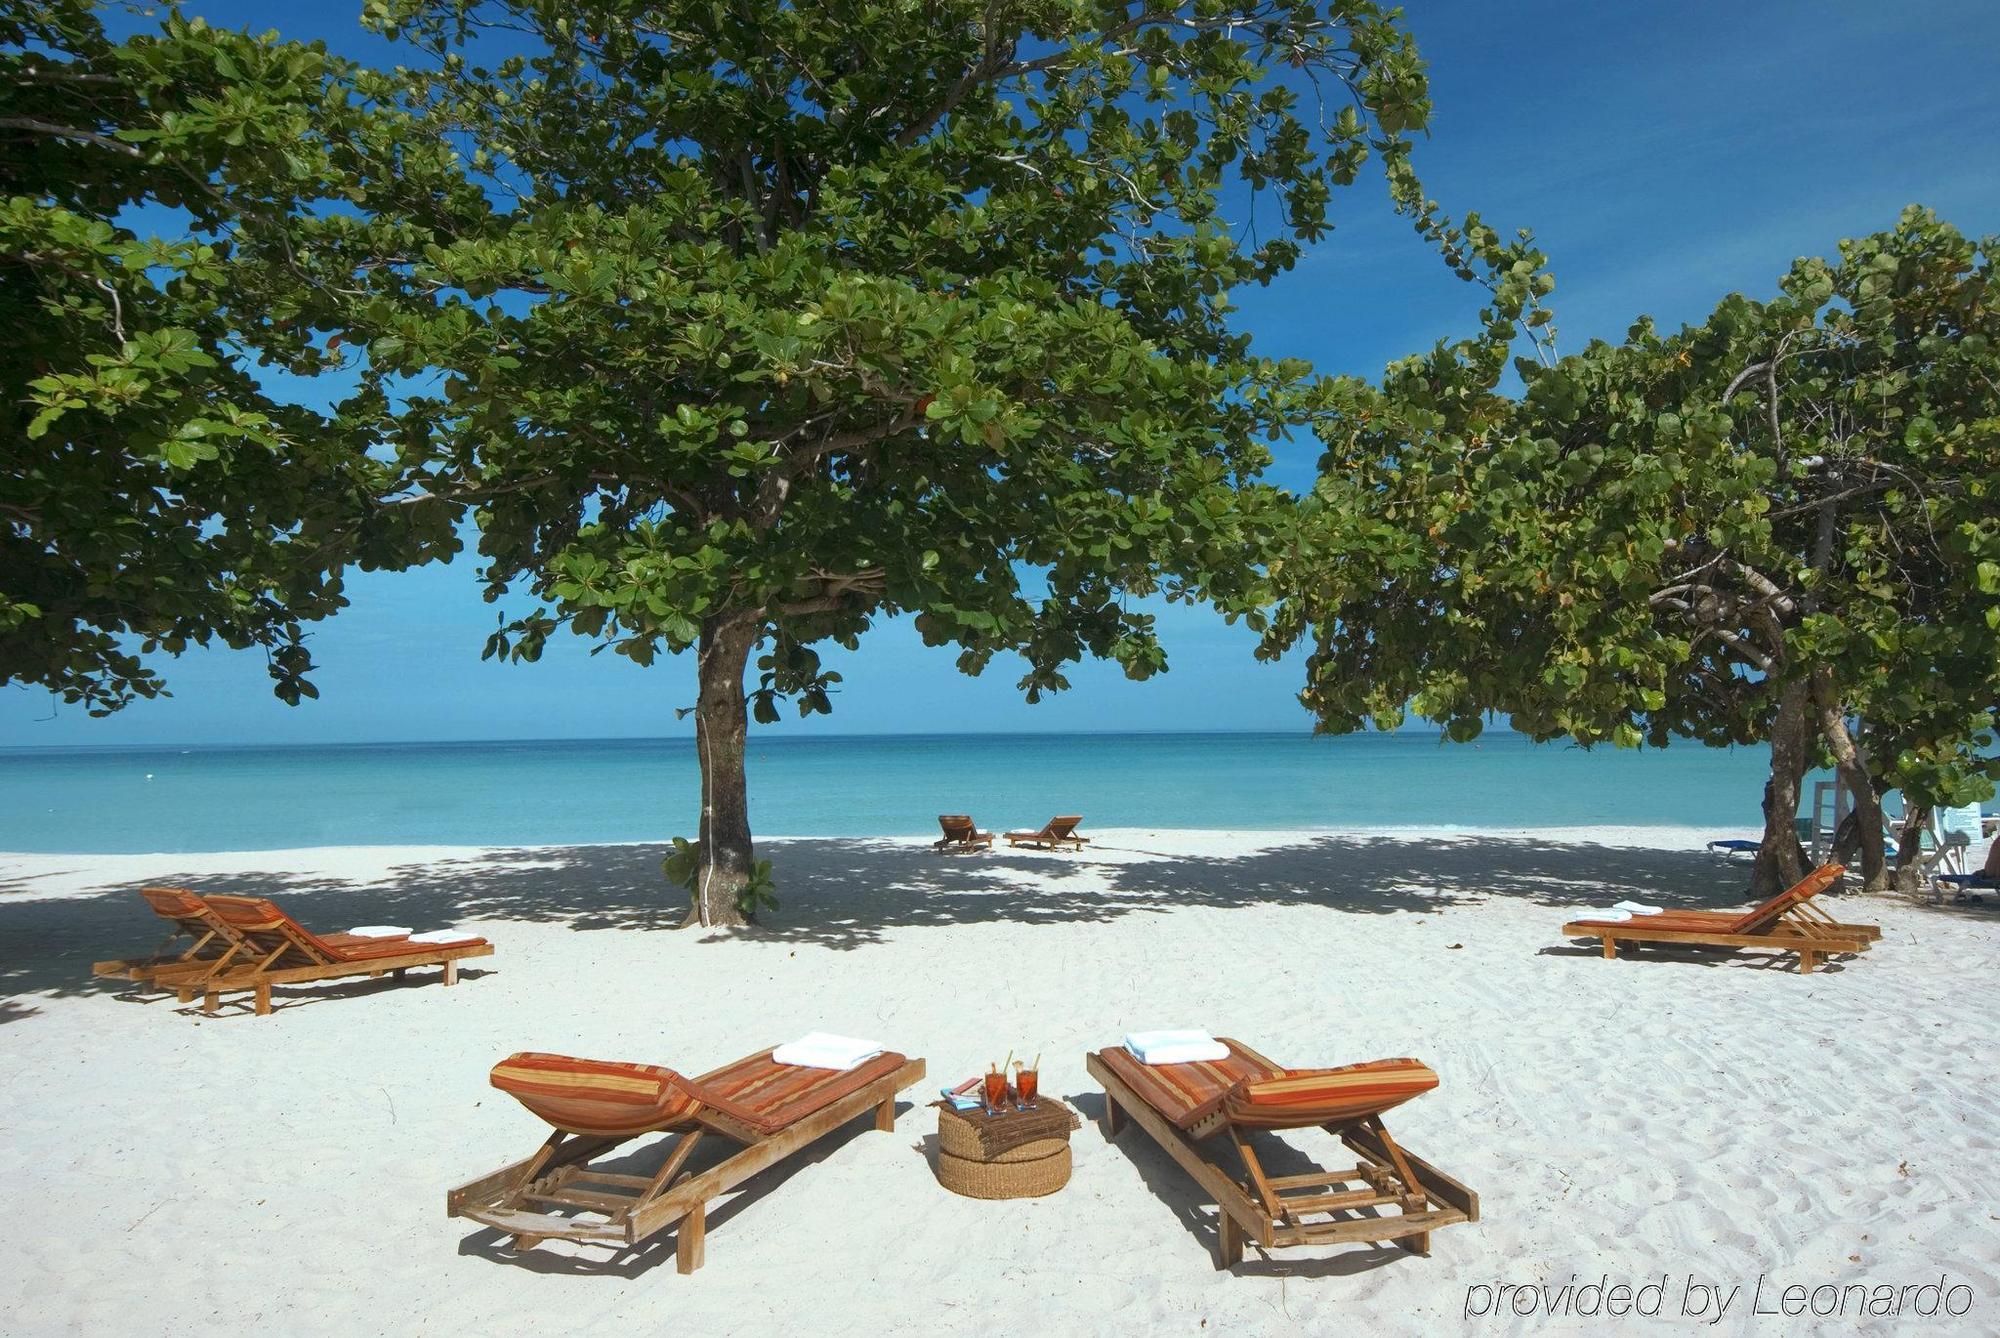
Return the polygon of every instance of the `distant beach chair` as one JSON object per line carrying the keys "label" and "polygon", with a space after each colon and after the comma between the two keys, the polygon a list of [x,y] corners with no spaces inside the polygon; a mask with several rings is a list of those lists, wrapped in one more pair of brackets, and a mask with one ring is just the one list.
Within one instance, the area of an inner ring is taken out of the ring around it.
{"label": "distant beach chair", "polygon": [[1976,880],[1970,866],[1971,848],[1983,839],[1982,815],[1978,804],[1935,809],[1930,818],[1934,850],[1928,857],[1920,857],[1921,874],[1931,887],[1934,902],[1941,901],[1946,888],[1962,892]]}
{"label": "distant beach chair", "polygon": [[[1218,1037],[1229,1056],[1215,1061],[1149,1066],[1121,1044],[1090,1054],[1085,1067],[1106,1091],[1106,1133],[1116,1139],[1127,1117],[1148,1133],[1219,1206],[1219,1268],[1240,1263],[1246,1240],[1266,1248],[1391,1241],[1416,1254],[1428,1254],[1430,1231],[1480,1217],[1477,1193],[1397,1145],[1381,1122],[1383,1113],[1437,1086],[1437,1074],[1414,1059],[1388,1059],[1328,1069],[1284,1069],[1239,1042]],[[1323,1127],[1362,1159],[1355,1167],[1267,1176],[1249,1139],[1255,1132]],[[1226,1133],[1245,1178],[1235,1177],[1210,1154]]]}
{"label": "distant beach chair", "polygon": [[1984,828],[1986,820],[1975,805],[1937,815],[1936,822],[1941,833],[1938,853],[1926,864],[1925,872],[1931,883],[1935,900],[1940,900],[1947,889],[1962,898],[1978,892],[2000,892],[2000,839],[1993,839],[1988,846],[1983,865],[1977,869],[1971,868],[1971,846],[1986,838]]}
{"label": "distant beach chair", "polygon": [[1075,835],[1074,830],[1083,819],[1080,815],[1053,816],[1039,831],[1018,830],[1005,833],[1003,838],[1013,847],[1028,846],[1050,849],[1067,845],[1079,851],[1090,839]]}
{"label": "distant beach chair", "polygon": [[[707,1204],[766,1168],[834,1132],[872,1107],[877,1131],[893,1130],[896,1095],[924,1078],[925,1062],[888,1051],[846,1072],[778,1064],[767,1049],[695,1079],[654,1065],[596,1061],[542,1053],[519,1053],[493,1067],[490,1080],[554,1128],[535,1155],[448,1191],[447,1212],[511,1234],[518,1250],[556,1239],[617,1248],[633,1248],[678,1221],[677,1271],[688,1274],[703,1264]],[[674,1131],[672,1152],[650,1176],[591,1170],[591,1161],[641,1136]],[[711,1131],[742,1147],[699,1175],[683,1170],[696,1145]]]}
{"label": "distant beach chair", "polygon": [[943,835],[934,845],[935,850],[958,850],[967,851],[981,848],[991,849],[995,839],[994,833],[979,830],[970,815],[939,815],[938,819]]}
{"label": "distant beach chair", "polygon": [[1579,919],[1564,925],[1561,932],[1569,938],[1599,938],[1606,958],[1615,957],[1618,945],[1631,947],[1641,943],[1669,943],[1739,949],[1755,947],[1796,954],[1801,973],[1809,973],[1828,956],[1861,953],[1882,935],[1879,926],[1841,923],[1811,901],[1845,873],[1842,865],[1829,863],[1814,870],[1796,884],[1748,911],[1669,910],[1654,914],[1635,914],[1622,921]]}
{"label": "distant beach chair", "polygon": [[224,993],[252,991],[257,1016],[271,1013],[271,986],[362,976],[400,975],[413,967],[442,966],[445,985],[455,985],[461,960],[492,955],[492,944],[474,935],[449,935],[449,931],[395,938],[366,938],[347,934],[315,935],[266,898],[211,894],[200,899],[237,941],[205,971],[176,977],[173,983],[184,1003],[202,993],[204,1013],[214,1014]]}
{"label": "distant beach chair", "polygon": [[1745,854],[1755,855],[1761,847],[1761,841],[1746,839],[1719,839],[1706,842],[1706,849],[1711,852],[1729,856]]}

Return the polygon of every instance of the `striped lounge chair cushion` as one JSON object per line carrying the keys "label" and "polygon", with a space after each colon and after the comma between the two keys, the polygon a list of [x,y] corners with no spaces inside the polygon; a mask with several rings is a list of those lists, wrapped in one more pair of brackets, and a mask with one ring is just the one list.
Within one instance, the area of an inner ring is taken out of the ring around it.
{"label": "striped lounge chair cushion", "polygon": [[199,897],[186,889],[161,887],[144,887],[139,890],[156,914],[164,918],[177,921],[204,922],[207,915],[206,908]]}
{"label": "striped lounge chair cushion", "polygon": [[269,899],[229,895],[212,895],[204,899],[208,907],[228,926],[264,952],[289,944],[287,953],[271,965],[288,966],[323,959],[335,962],[362,962],[385,957],[423,955],[454,948],[482,945],[486,940],[473,936],[443,944],[433,943],[413,944],[405,939],[358,938],[346,933],[315,935]]}
{"label": "striped lounge chair cushion", "polygon": [[907,1061],[903,1055],[889,1051],[848,1071],[835,1071],[775,1063],[769,1049],[704,1075],[688,1084],[688,1090],[705,1105],[761,1134],[773,1134],[867,1086],[900,1070]]}
{"label": "striped lounge chair cushion", "polygon": [[1287,1070],[1279,1076],[1241,1081],[1226,1094],[1222,1108],[1226,1118],[1238,1127],[1295,1128],[1345,1122],[1377,1115],[1438,1086],[1437,1073],[1417,1060],[1399,1057],[1332,1068]]}
{"label": "striped lounge chair cushion", "polygon": [[698,1105],[673,1070],[651,1065],[590,1060],[545,1053],[517,1053],[492,1068],[491,1085],[515,1097],[528,1109],[558,1129],[585,1135],[629,1135],[667,1128],[686,1119]]}
{"label": "striped lounge chair cushion", "polygon": [[1228,1038],[1217,1038],[1231,1052],[1222,1060],[1183,1064],[1148,1066],[1121,1045],[1105,1048],[1098,1056],[1142,1099],[1179,1127],[1192,1126],[1216,1112],[1232,1089],[1240,1082],[1280,1077],[1286,1071],[1248,1047]]}

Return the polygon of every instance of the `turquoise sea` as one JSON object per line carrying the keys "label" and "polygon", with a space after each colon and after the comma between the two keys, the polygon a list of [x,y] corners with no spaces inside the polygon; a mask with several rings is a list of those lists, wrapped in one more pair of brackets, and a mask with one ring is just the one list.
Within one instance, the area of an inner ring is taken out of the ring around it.
{"label": "turquoise sea", "polygon": [[[1762,748],[1626,751],[1535,744],[1501,731],[1466,746],[1409,731],[1322,739],[1302,734],[919,735],[752,739],[750,778],[753,826],[760,835],[908,835],[933,832],[939,811],[969,811],[988,829],[1037,825],[1056,812],[1082,812],[1089,826],[1232,828],[1510,827],[1597,824],[1756,828],[1766,757]],[[695,833],[699,778],[691,740],[628,740],[236,747],[0,749],[0,851],[77,853],[161,852],[380,844],[558,844],[657,840]]]}

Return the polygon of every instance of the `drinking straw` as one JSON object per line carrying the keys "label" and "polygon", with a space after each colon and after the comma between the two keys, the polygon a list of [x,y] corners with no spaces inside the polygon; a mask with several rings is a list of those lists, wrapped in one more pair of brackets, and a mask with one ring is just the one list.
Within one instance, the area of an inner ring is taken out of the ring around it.
{"label": "drinking straw", "polygon": [[1003,1063],[1001,1071],[1004,1073],[1012,1064],[1012,1051],[1011,1047]]}
{"label": "drinking straw", "polygon": [[1034,1071],[1039,1072],[1039,1063],[1041,1056],[1039,1051],[1035,1058],[1033,1069]]}

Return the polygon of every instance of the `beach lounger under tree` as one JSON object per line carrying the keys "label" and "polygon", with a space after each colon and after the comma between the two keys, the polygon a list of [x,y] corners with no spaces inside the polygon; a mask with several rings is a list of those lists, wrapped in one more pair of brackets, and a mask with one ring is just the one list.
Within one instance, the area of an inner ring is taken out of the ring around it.
{"label": "beach lounger under tree", "polygon": [[[1284,1069],[1236,1041],[1219,1038],[1229,1055],[1214,1061],[1149,1066],[1120,1045],[1087,1056],[1086,1069],[1106,1090],[1106,1133],[1115,1139],[1128,1118],[1155,1140],[1203,1189],[1219,1211],[1219,1266],[1226,1269],[1240,1262],[1246,1241],[1267,1248],[1392,1241],[1413,1253],[1427,1254],[1431,1230],[1479,1219],[1477,1194],[1397,1144],[1381,1122],[1383,1113],[1437,1086],[1437,1074],[1414,1059],[1389,1059],[1328,1069]],[[1273,1176],[1266,1173],[1252,1141],[1260,1133],[1314,1127],[1336,1135],[1360,1160],[1353,1166]],[[1217,1158],[1233,1155],[1235,1172]]]}
{"label": "beach lounger under tree", "polygon": [[474,935],[463,935],[443,941],[421,941],[422,937],[366,938],[345,934],[315,935],[266,898],[208,894],[200,899],[235,942],[202,972],[176,976],[171,982],[184,1003],[200,993],[205,1013],[215,1013],[224,994],[250,992],[258,1016],[271,1013],[271,987],[363,976],[401,975],[411,968],[440,966],[446,986],[456,984],[459,961],[493,954],[492,944]]}
{"label": "beach lounger under tree", "polygon": [[991,849],[996,836],[992,833],[979,830],[970,815],[939,815],[938,819],[943,835],[934,845],[935,850],[960,850]]}
{"label": "beach lounger under tree", "polygon": [[1629,949],[1643,943],[1690,945],[1731,949],[1763,948],[1796,955],[1801,973],[1809,973],[1829,956],[1861,953],[1882,935],[1878,925],[1840,923],[1811,900],[1837,882],[1845,867],[1831,862],[1815,869],[1798,883],[1748,911],[1667,910],[1657,914],[1636,914],[1624,921],[1581,919],[1565,924],[1560,932],[1571,938],[1599,938],[1605,958],[1615,957],[1621,945]]}
{"label": "beach lounger under tree", "polygon": [[[148,887],[139,890],[153,912],[171,927],[168,934],[151,956],[93,963],[93,976],[164,985],[182,977],[205,975],[240,939],[210,910],[198,895],[184,888]],[[177,954],[167,951],[176,941],[186,939],[189,945]]]}
{"label": "beach lounger under tree", "polygon": [[[244,961],[244,939],[200,895],[184,888],[150,887],[139,890],[151,909],[172,927],[167,937],[153,955],[142,958],[94,962],[93,975],[103,978],[124,979],[159,988],[183,989],[184,1003],[199,987],[200,980],[230,960]],[[324,943],[339,948],[379,945],[393,938],[338,933],[320,936]],[[190,944],[178,954],[166,951],[171,944],[184,937]]]}
{"label": "beach lounger under tree", "polygon": [[[534,1156],[448,1191],[447,1214],[479,1222],[511,1235],[520,1250],[553,1238],[620,1249],[633,1248],[678,1221],[677,1266],[683,1274],[702,1266],[708,1204],[766,1168],[822,1139],[871,1109],[877,1131],[893,1130],[896,1095],[924,1078],[925,1062],[888,1051],[845,1071],[778,1064],[768,1049],[694,1079],[655,1065],[596,1061],[542,1053],[517,1053],[491,1070],[491,1085],[512,1095],[554,1129]],[[649,1175],[592,1170],[592,1162],[634,1140],[655,1133],[672,1133],[663,1162]],[[691,1153],[710,1134],[741,1146],[720,1163],[696,1173],[688,1168]]]}
{"label": "beach lounger under tree", "polygon": [[1005,833],[1003,838],[1013,847],[1028,846],[1049,849],[1065,846],[1080,850],[1089,840],[1074,833],[1082,819],[1080,815],[1053,816],[1039,831],[1018,830]]}

